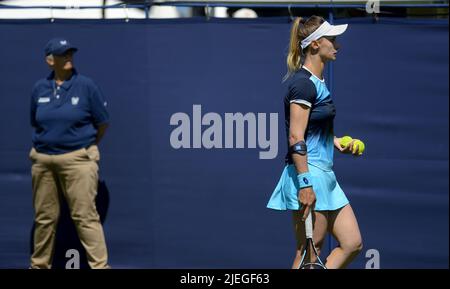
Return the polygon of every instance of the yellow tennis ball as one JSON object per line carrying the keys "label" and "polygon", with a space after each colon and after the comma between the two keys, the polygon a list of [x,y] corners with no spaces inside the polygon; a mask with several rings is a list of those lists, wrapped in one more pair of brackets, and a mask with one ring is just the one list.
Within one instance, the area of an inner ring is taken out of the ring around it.
{"label": "yellow tennis ball", "polygon": [[342,148],[346,147],[347,145],[353,141],[353,139],[349,136],[345,136],[340,139],[340,144]]}
{"label": "yellow tennis ball", "polygon": [[364,152],[365,148],[365,144],[360,140],[356,140],[353,145],[354,147],[357,146],[358,146],[358,154],[362,154]]}

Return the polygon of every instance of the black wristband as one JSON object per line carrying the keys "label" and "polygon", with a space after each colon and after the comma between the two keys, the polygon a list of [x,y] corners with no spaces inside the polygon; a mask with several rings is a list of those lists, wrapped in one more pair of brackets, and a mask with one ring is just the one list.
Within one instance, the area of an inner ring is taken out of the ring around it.
{"label": "black wristband", "polygon": [[297,143],[290,147],[290,149],[289,149],[291,154],[294,153],[295,153],[299,154],[303,156],[306,155],[307,151],[307,147],[305,141],[301,141]]}

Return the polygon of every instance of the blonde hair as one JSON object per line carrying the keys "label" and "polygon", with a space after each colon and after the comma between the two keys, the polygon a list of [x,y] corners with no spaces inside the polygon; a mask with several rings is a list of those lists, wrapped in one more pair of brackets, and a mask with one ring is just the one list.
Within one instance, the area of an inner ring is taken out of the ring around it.
{"label": "blonde hair", "polygon": [[284,81],[301,68],[302,62],[301,56],[305,54],[308,48],[305,48],[302,52],[300,44],[302,40],[303,40],[316,30],[321,24],[325,22],[324,18],[319,16],[313,15],[306,20],[301,17],[297,17],[294,21],[292,25],[291,31],[290,38],[289,50],[287,58],[287,73],[283,79]]}

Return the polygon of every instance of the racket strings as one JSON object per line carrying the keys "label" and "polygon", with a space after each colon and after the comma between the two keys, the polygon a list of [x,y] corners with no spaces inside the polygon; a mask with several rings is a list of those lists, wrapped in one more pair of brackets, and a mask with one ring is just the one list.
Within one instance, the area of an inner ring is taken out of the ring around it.
{"label": "racket strings", "polygon": [[[314,242],[310,239],[308,237],[305,248],[303,252],[302,256],[298,269],[326,269],[326,267],[321,260],[318,254],[317,249],[315,246]],[[315,256],[311,256],[310,251],[311,252],[310,246],[311,247],[312,247]],[[307,256],[310,256],[309,258],[310,258],[309,262],[306,262]],[[313,261],[314,257],[316,260]]]}

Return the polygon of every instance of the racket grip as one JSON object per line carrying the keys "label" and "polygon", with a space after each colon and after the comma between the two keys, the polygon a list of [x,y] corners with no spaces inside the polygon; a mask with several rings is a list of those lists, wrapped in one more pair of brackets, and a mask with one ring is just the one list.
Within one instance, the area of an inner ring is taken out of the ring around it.
{"label": "racket grip", "polygon": [[311,209],[305,221],[305,227],[306,237],[307,239],[310,238],[312,239],[313,237],[313,233],[312,216],[312,211]]}

